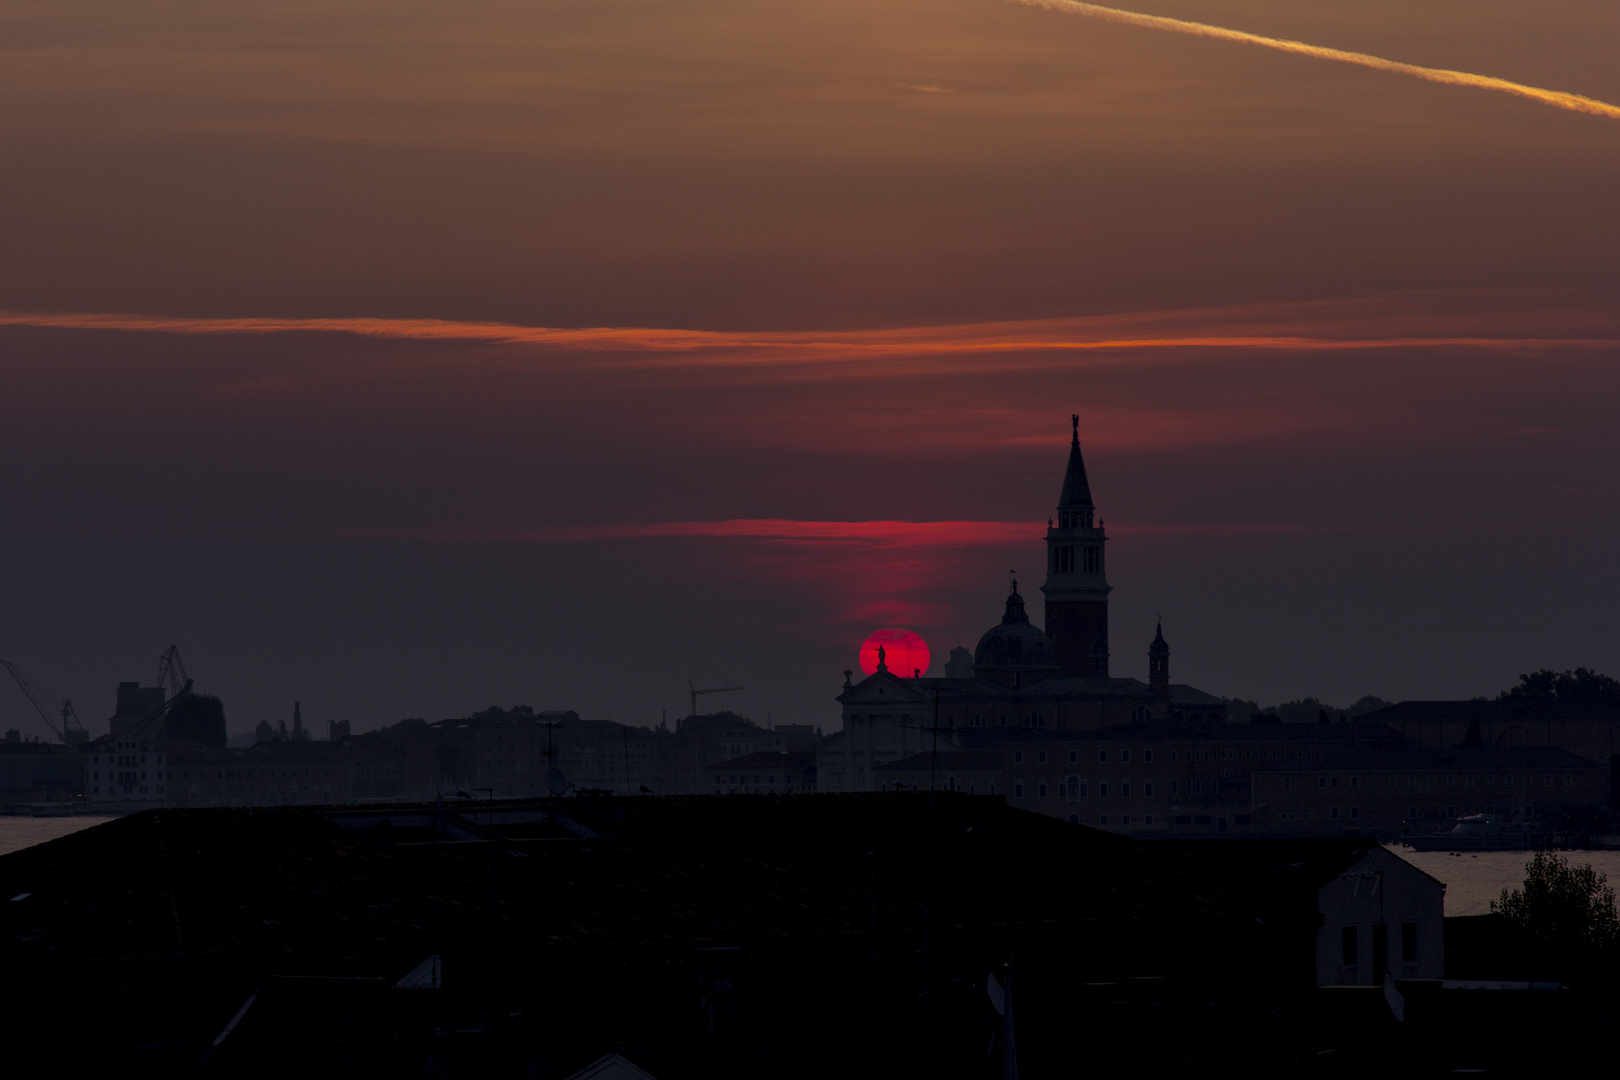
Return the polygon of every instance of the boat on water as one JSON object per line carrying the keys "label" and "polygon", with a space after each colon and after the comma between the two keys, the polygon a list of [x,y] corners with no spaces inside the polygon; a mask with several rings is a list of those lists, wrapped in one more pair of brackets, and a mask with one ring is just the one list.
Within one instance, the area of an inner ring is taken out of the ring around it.
{"label": "boat on water", "polygon": [[1521,812],[1509,818],[1493,814],[1477,814],[1460,818],[1450,832],[1403,837],[1401,842],[1418,851],[1469,851],[1532,850],[1547,844],[1550,838],[1527,819]]}

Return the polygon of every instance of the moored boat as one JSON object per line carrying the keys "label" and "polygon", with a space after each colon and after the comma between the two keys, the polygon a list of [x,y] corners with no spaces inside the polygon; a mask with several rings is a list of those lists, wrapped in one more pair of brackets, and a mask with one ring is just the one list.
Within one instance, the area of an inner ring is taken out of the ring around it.
{"label": "moored boat", "polygon": [[1520,813],[1508,818],[1492,814],[1478,814],[1460,818],[1450,832],[1403,837],[1401,842],[1418,851],[1464,851],[1531,850],[1546,844],[1549,839]]}

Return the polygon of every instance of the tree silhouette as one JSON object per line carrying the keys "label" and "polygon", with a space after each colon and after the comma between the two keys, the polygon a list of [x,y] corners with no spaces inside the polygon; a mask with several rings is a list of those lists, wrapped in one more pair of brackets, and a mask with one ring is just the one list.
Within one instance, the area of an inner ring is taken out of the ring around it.
{"label": "tree silhouette", "polygon": [[1606,875],[1594,870],[1590,864],[1576,867],[1555,852],[1537,851],[1526,867],[1526,878],[1521,889],[1504,889],[1499,899],[1491,903],[1491,910],[1569,956],[1591,951],[1608,951],[1620,946],[1620,914],[1617,910],[1615,890],[1607,885]]}

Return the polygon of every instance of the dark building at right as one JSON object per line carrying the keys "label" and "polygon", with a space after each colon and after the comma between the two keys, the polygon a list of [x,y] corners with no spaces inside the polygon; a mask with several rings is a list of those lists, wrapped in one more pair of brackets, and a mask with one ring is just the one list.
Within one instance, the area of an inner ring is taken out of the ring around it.
{"label": "dark building at right", "polygon": [[1449,830],[1460,817],[1483,814],[1538,823],[1527,831],[1541,837],[1569,820],[1620,801],[1620,709],[1498,701],[1402,703],[1345,723],[1234,723],[1223,698],[1171,680],[1171,646],[1160,623],[1146,649],[1146,682],[1111,672],[1104,525],[1093,497],[1079,441],[1078,417],[1071,417],[1071,441],[1055,515],[1045,531],[1044,629],[1032,624],[1015,580],[1000,622],[985,632],[974,651],[954,650],[943,679],[880,668],[858,683],[848,673],[840,696],[844,722],[817,753],[817,787],[821,791],[950,790],[1005,797],[1011,805],[1115,832],[1145,837],[1374,835],[1385,838]]}

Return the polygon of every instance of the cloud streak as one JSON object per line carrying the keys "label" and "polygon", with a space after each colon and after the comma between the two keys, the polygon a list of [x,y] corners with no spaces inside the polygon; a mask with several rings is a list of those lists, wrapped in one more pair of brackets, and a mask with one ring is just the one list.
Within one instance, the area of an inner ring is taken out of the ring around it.
{"label": "cloud streak", "polygon": [[[1092,319],[1064,319],[842,331],[745,332],[636,327],[553,328],[502,323],[425,319],[353,318],[216,318],[104,313],[0,311],[0,325],[50,329],[191,335],[340,334],[378,339],[478,343],[507,346],[531,346],[555,351],[642,356],[642,363],[706,366],[854,362],[886,358],[1092,352],[1221,349],[1327,352],[1405,348],[1540,349],[1609,349],[1620,346],[1620,339],[1608,337],[1405,335],[1346,337],[1259,333],[1113,334]],[[1139,322],[1174,321],[1178,315],[1141,315]]]}
{"label": "cloud streak", "polygon": [[1033,7],[1096,18],[1120,24],[1254,45],[1303,56],[1350,64],[1413,77],[1440,84],[1471,87],[1511,94],[1561,109],[1620,120],[1620,106],[1579,95],[1526,85],[1494,77],[1446,69],[1432,68],[1390,60],[1368,54],[1313,45],[1287,39],[1274,38],[1202,23],[1132,12],[1076,0],[1014,0]]}
{"label": "cloud streak", "polygon": [[856,521],[824,521],[789,519],[731,519],[725,520],[598,524],[537,530],[506,536],[514,540],[563,541],[678,537],[823,542],[848,542],[907,547],[958,547],[991,546],[1028,541],[1042,535],[1043,527],[1039,522],[963,520],[913,521],[878,520]]}
{"label": "cloud streak", "polygon": [[[954,520],[914,521],[881,520],[839,521],[767,518],[633,523],[604,523],[510,531],[473,531],[456,538],[503,542],[576,542],[609,540],[686,538],[820,544],[854,544],[879,548],[938,548],[961,549],[1037,543],[1047,528],[1041,521]],[[1261,522],[1138,524],[1113,522],[1107,530],[1115,536],[1241,536],[1354,534],[1411,531],[1406,529],[1299,522]],[[433,537],[442,540],[453,534],[440,533]]]}

